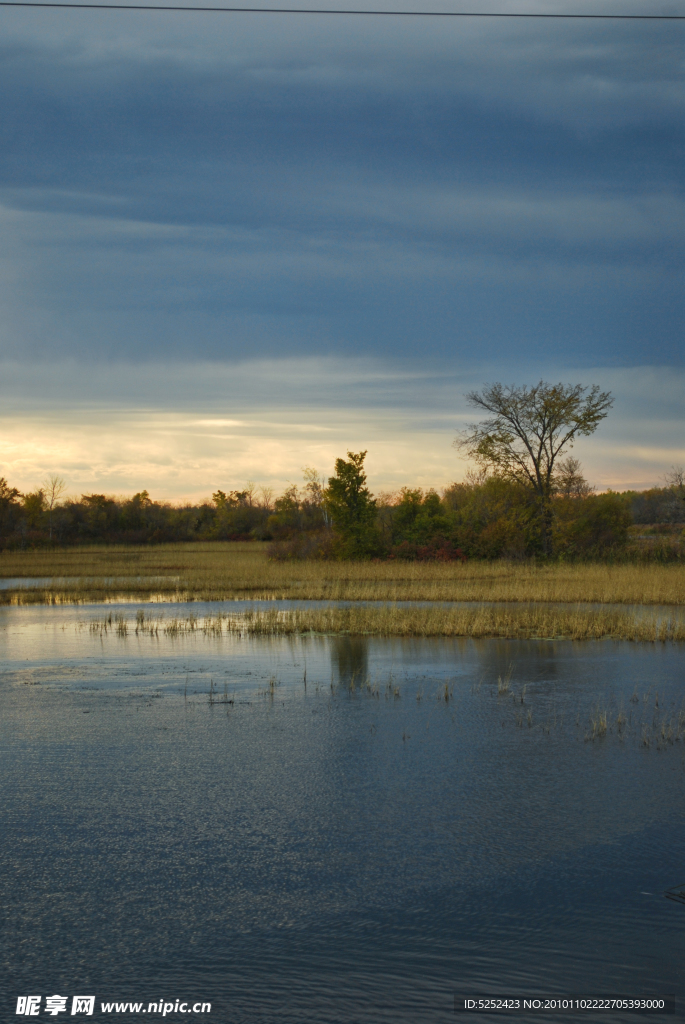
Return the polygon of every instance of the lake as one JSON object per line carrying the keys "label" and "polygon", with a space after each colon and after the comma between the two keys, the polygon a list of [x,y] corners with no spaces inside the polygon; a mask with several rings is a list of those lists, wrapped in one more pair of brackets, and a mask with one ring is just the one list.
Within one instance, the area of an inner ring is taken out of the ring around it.
{"label": "lake", "polygon": [[[322,637],[269,638],[96,634],[89,629],[104,607],[0,607],[0,755],[3,781],[1,898],[3,1019],[14,1019],[18,995],[95,993],[95,1018],[109,1019],[100,1002],[211,1001],[209,1020],[228,1022],[437,1022],[454,1020],[454,993],[633,995],[677,994],[677,1018],[684,1019],[685,906],[664,898],[664,890],[685,881],[685,773],[683,652],[679,646],[624,643]],[[631,1017],[612,1012],[582,1017],[620,1022]],[[478,1020],[530,1019],[501,1013]],[[134,620],[138,604],[116,608]]]}

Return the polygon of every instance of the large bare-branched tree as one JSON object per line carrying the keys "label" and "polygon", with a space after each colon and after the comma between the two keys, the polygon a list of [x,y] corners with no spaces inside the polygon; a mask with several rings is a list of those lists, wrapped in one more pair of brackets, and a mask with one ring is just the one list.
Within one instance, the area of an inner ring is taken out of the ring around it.
{"label": "large bare-branched tree", "polygon": [[52,542],[53,530],[53,512],[59,500],[66,488],[66,483],[62,478],[56,475],[50,475],[43,485],[42,489],[45,509],[48,513],[49,523],[49,536],[50,542]]}
{"label": "large bare-branched tree", "polygon": [[552,517],[551,501],[555,486],[554,474],[557,460],[574,442],[578,435],[591,435],[614,403],[610,392],[602,392],[598,386],[551,384],[541,381],[532,387],[505,386],[499,383],[487,385],[479,392],[473,391],[466,396],[470,405],[489,414],[488,418],[470,426],[455,439],[455,446],[482,467],[520,483],[535,494],[539,503],[541,539],[544,553],[549,553]]}

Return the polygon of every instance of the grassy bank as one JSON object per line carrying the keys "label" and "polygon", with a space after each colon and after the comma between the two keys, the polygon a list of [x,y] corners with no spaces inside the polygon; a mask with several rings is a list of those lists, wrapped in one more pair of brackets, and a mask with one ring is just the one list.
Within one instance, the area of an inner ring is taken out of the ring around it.
{"label": "grassy bank", "polygon": [[168,636],[173,637],[194,634],[216,637],[229,634],[271,636],[311,634],[338,635],[452,637],[532,639],[570,639],[579,640],[613,638],[641,642],[685,641],[685,618],[631,610],[593,610],[579,606],[574,609],[561,609],[543,605],[508,608],[495,604],[468,609],[440,606],[411,608],[394,606],[380,607],[357,606],[285,611],[276,609],[237,615],[220,614],[207,617],[192,616],[169,618],[147,614],[140,610],[135,619],[118,614],[111,614],[88,625],[90,631],[98,634]]}
{"label": "grassy bank", "polygon": [[143,601],[158,595],[170,600],[214,600],[238,598],[258,598],[352,600],[492,601],[651,604],[685,604],[685,570],[679,565],[538,565],[531,563],[491,562],[444,563],[364,562],[269,562],[265,544],[218,542],[154,546],[82,548],[54,551],[0,552],[0,578],[50,577],[52,585],[0,591],[0,603],[80,602],[127,596]]}

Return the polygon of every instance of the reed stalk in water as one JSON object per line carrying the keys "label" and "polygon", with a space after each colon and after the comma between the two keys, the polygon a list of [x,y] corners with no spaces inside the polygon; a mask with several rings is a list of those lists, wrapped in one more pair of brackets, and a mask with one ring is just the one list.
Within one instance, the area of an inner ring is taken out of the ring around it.
{"label": "reed stalk in water", "polygon": [[[640,609],[590,609],[579,605],[574,608],[556,608],[552,605],[504,606],[491,604],[466,608],[441,605],[411,607],[394,605],[375,607],[360,605],[307,609],[253,611],[240,614],[220,613],[202,618],[191,615],[171,618],[139,617],[131,620],[131,631],[141,635],[177,637],[193,634],[215,637],[232,634],[274,636],[311,634],[338,635],[453,637],[532,639],[564,639],[581,640],[610,638],[640,642],[685,641],[685,619]],[[128,624],[119,616],[92,621],[87,627],[93,632],[107,635],[110,631],[124,638],[129,632]],[[509,688],[509,679],[500,679],[500,693],[506,693]]]}

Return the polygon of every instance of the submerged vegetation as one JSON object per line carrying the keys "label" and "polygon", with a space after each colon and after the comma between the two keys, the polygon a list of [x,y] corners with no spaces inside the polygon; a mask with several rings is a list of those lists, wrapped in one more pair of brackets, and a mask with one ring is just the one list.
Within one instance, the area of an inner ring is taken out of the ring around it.
{"label": "submerged vegetation", "polygon": [[[481,713],[487,701],[498,722],[495,734],[502,736],[500,728],[514,727],[526,736],[572,736],[579,742],[601,745],[608,742],[661,751],[685,742],[685,701],[678,686],[674,691],[652,686],[632,691],[595,693],[590,704],[580,691],[576,707],[565,686],[558,702],[552,689],[526,678],[529,652],[518,665],[513,657],[500,671],[486,670],[476,679],[467,675],[408,675],[394,668],[380,674],[369,669],[367,637],[314,633],[304,630],[297,639],[302,646],[288,648],[305,654],[302,674],[299,680],[289,671],[285,678],[270,672],[260,679],[235,677],[215,682],[213,675],[189,691],[187,674],[182,689],[185,702],[191,699],[232,708],[250,704],[254,697],[281,702],[285,698],[329,695],[330,699],[368,699],[398,708],[403,717],[402,743],[410,740],[417,723],[411,707],[442,705],[458,729],[474,728],[473,712]],[[380,617],[355,609],[353,618],[319,617],[279,612],[263,614],[166,617],[152,613],[149,608],[139,608],[134,616],[114,611],[99,619],[83,621],[76,626],[98,637],[118,640],[136,637],[176,640],[185,637],[213,640],[280,634],[295,640],[295,629],[308,625],[349,626],[355,617],[358,624],[379,626]],[[312,642],[318,646],[323,641],[331,645],[333,671],[328,682],[314,669],[308,680],[306,651]],[[401,620],[384,617],[384,626],[390,622],[390,636]],[[555,613],[543,621],[561,623],[564,619]],[[628,615],[613,620],[613,626],[627,623]],[[651,627],[656,636],[660,624],[652,620]],[[646,639],[646,628],[638,639]]]}
{"label": "submerged vegetation", "polygon": [[366,561],[275,561],[268,558],[267,545],[231,542],[79,548],[60,550],[44,549],[0,552],[0,578],[12,578],[12,587],[0,590],[0,601],[7,603],[75,603],[118,599],[179,601],[194,600],[271,599],[374,601],[593,603],[631,605],[685,605],[685,574],[679,564],[602,564],[493,561],[442,562]]}
{"label": "submerged vegetation", "polygon": [[[271,609],[238,613],[219,613],[207,616],[181,616],[168,618],[139,611],[135,619],[114,612],[88,625],[91,632],[106,635],[111,632],[119,636],[137,635],[177,637],[196,634],[212,637],[227,635],[255,636],[336,635],[454,637],[532,639],[618,639],[646,642],[685,640],[685,617],[661,614],[657,611],[574,608],[570,609],[551,606],[520,606],[484,605],[466,608],[441,605],[407,606],[387,605],[382,607],[355,604],[311,609]],[[505,675],[498,680],[498,691],[503,694],[509,691],[511,679]]]}

